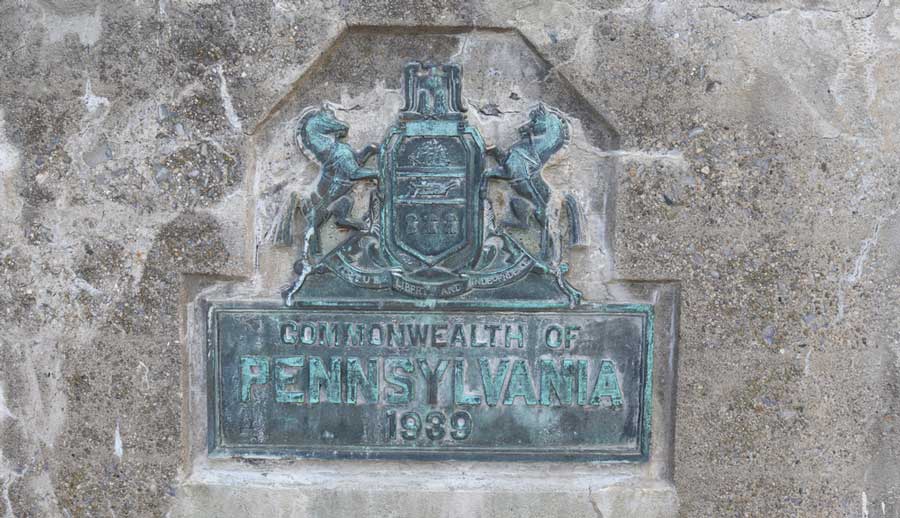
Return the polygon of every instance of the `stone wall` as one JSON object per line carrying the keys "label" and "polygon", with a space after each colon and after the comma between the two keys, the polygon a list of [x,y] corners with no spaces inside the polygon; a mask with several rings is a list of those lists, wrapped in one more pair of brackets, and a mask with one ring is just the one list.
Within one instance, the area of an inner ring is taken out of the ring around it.
{"label": "stone wall", "polygon": [[[340,104],[363,136],[378,136],[379,126],[365,126],[365,117],[398,97],[394,62],[408,56],[455,59],[465,64],[471,116],[486,130],[519,119],[517,98],[547,100],[573,116],[580,138],[573,152],[596,155],[607,166],[571,177],[598,203],[591,251],[581,257],[581,270],[600,269],[605,279],[680,280],[682,296],[674,476],[682,516],[900,516],[900,280],[900,6],[891,0],[725,1],[470,2],[133,0],[9,0],[0,4],[0,276],[0,510],[7,516],[164,516],[174,508],[192,467],[191,395],[188,304],[210,286],[249,282],[272,291],[287,279],[292,254],[267,244],[266,231],[291,174],[311,175],[298,151],[277,139],[301,106],[326,100]],[[573,514],[598,510],[587,500],[572,503]],[[497,503],[462,514],[502,513]]]}

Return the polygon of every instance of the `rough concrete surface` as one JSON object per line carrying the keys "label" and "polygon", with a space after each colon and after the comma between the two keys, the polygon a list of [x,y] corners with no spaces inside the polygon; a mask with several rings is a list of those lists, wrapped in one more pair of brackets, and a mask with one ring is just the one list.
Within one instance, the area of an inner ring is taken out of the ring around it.
{"label": "rough concrete surface", "polygon": [[[674,477],[682,517],[900,517],[900,193],[900,4],[895,0],[672,0],[494,1],[0,0],[0,436],[0,511],[5,516],[164,516],[175,508],[178,493],[209,489],[182,486],[189,474],[187,306],[206,285],[251,280],[270,291],[288,276],[291,253],[269,249],[264,238],[292,162],[302,168],[302,156],[279,139],[300,106],[327,100],[340,104],[363,135],[374,136],[394,111],[401,59],[458,58],[465,61],[471,116],[489,135],[495,117],[518,121],[526,100],[544,99],[572,115],[582,141],[571,150],[615,161],[615,166],[579,172],[573,181],[598,203],[592,253],[580,263],[603,271],[601,278],[680,280],[682,297]],[[588,499],[572,502],[572,513],[597,513]]]}

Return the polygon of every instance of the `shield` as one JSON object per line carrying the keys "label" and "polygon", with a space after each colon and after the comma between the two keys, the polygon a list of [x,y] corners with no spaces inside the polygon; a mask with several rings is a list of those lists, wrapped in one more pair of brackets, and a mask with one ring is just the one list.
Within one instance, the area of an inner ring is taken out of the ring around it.
{"label": "shield", "polygon": [[480,139],[473,136],[474,130],[459,124],[459,120],[431,120],[409,123],[388,139],[384,175],[387,199],[385,204],[384,225],[386,238],[385,247],[394,256],[400,258],[399,264],[410,266],[419,261],[423,267],[439,267],[454,270],[470,265],[480,249],[482,204],[480,197],[480,189],[483,163]]}

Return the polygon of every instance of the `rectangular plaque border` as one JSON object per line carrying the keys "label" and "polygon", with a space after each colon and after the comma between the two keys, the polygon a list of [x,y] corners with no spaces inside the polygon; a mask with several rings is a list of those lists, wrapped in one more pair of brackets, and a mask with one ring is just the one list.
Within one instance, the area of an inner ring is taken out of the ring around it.
{"label": "rectangular plaque border", "polygon": [[[649,460],[651,435],[653,365],[655,338],[655,318],[654,305],[646,303],[584,303],[573,309],[558,304],[526,305],[500,301],[490,304],[480,303],[477,307],[457,301],[416,301],[393,303],[358,301],[323,301],[299,304],[289,308],[276,302],[208,302],[205,339],[206,347],[207,407],[207,453],[210,458],[303,459],[357,459],[423,461],[450,460],[540,462],[567,461],[598,462],[645,462]],[[438,451],[433,449],[402,446],[369,446],[329,448],[318,446],[273,445],[264,447],[231,446],[220,443],[221,433],[219,416],[222,400],[220,396],[217,328],[215,316],[221,312],[249,311],[272,311],[295,313],[306,309],[316,310],[383,311],[446,311],[480,313],[486,309],[536,315],[547,311],[596,312],[643,315],[643,331],[645,338],[643,379],[642,384],[644,391],[641,401],[640,430],[637,448],[618,452],[613,448],[592,448],[552,451],[540,448],[456,448]]]}

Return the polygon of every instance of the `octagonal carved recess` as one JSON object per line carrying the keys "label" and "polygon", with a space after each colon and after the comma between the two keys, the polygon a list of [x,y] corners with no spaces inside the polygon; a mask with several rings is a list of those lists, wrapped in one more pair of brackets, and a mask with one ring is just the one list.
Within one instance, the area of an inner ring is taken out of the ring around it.
{"label": "octagonal carved recess", "polygon": [[[543,176],[556,193],[576,196],[584,210],[585,245],[570,251],[571,279],[585,289],[587,297],[602,298],[602,283],[609,279],[611,252],[607,237],[611,235],[616,159],[609,152],[618,148],[619,136],[602,115],[515,29],[434,29],[395,27],[349,27],[293,83],[291,91],[276,103],[248,139],[251,162],[250,170],[257,266],[262,291],[276,291],[290,280],[290,268],[297,251],[274,243],[274,228],[284,215],[291,192],[304,197],[315,187],[319,165],[304,155],[294,140],[297,121],[305,108],[329,103],[339,118],[351,126],[346,140],[355,150],[371,143],[380,143],[403,104],[401,75],[404,64],[413,61],[461,64],[462,68],[463,100],[469,122],[480,130],[487,145],[508,148],[519,137],[515,129],[527,120],[529,110],[541,101],[563,112],[571,122],[573,132],[568,146],[545,166]],[[362,214],[372,185],[355,186],[355,214]],[[339,228],[330,229],[334,241],[342,238]],[[558,218],[561,206],[556,202],[553,217]]]}

